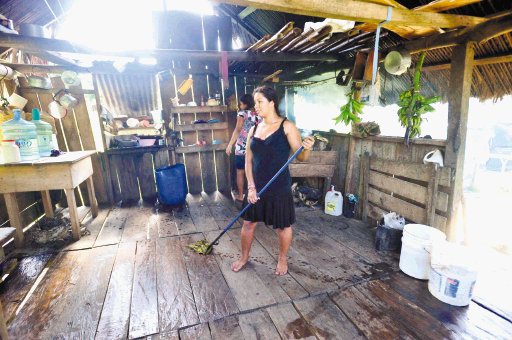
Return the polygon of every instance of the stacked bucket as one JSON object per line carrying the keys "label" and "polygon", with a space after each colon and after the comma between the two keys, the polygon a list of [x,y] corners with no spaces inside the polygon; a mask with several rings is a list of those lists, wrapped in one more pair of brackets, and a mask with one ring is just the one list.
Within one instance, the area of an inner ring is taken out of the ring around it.
{"label": "stacked bucket", "polygon": [[475,268],[475,261],[472,261],[472,255],[468,248],[447,242],[445,234],[437,229],[422,224],[407,224],[403,230],[402,244],[399,267],[404,273],[417,279],[429,280],[428,287],[431,294],[443,302],[456,306],[465,306],[470,303],[477,276]]}

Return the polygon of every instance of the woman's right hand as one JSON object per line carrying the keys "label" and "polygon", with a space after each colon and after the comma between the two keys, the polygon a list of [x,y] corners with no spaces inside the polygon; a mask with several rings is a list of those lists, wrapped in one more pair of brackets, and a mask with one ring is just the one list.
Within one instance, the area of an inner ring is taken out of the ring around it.
{"label": "woman's right hand", "polygon": [[227,148],[226,149],[226,153],[229,157],[231,155],[233,146],[232,144],[228,144]]}
{"label": "woman's right hand", "polygon": [[260,199],[257,196],[256,189],[254,188],[249,188],[248,192],[248,196],[247,198],[249,203],[254,204]]}

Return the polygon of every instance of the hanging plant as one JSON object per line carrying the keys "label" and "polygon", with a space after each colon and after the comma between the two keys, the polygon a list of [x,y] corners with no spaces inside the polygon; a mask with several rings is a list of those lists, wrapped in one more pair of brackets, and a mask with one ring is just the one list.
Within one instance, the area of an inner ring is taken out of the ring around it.
{"label": "hanging plant", "polygon": [[335,125],[341,122],[348,126],[351,123],[356,123],[361,121],[360,115],[363,113],[364,104],[353,97],[356,91],[354,86],[347,95],[348,100],[347,103],[340,108],[340,114],[336,118],[332,119],[335,120]]}
{"label": "hanging plant", "polygon": [[405,136],[404,137],[406,145],[409,145],[409,140],[421,134],[421,123],[425,119],[421,117],[424,113],[436,111],[435,109],[430,105],[439,101],[439,96],[434,96],[426,98],[420,94],[420,79],[422,66],[425,58],[425,54],[423,51],[416,65],[412,86],[410,89],[406,90],[400,94],[398,104],[400,108],[398,111],[398,116],[401,125],[406,128]]}

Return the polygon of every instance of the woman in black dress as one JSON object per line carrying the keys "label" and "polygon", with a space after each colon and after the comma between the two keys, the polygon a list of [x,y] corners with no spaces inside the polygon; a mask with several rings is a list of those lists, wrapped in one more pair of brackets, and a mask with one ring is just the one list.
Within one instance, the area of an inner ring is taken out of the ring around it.
{"label": "woman in black dress", "polygon": [[276,271],[276,275],[284,275],[288,272],[287,256],[292,238],[292,231],[291,226],[295,221],[295,214],[293,198],[291,190],[291,177],[288,169],[280,175],[259,199],[255,194],[260,191],[286,162],[291,154],[295,152],[302,145],[305,149],[296,158],[301,161],[307,161],[314,142],[314,137],[307,137],[303,142],[295,125],[279,115],[278,106],[279,102],[275,90],[270,87],[263,86],[254,90],[255,108],[262,120],[250,130],[247,141],[245,170],[248,184],[248,191],[244,203],[249,202],[253,204],[243,215],[244,221],[241,233],[241,243],[242,253],[239,259],[232,264],[232,270],[236,272],[242,269],[248,261],[251,247],[257,222],[263,222],[268,225],[272,225],[279,235],[279,256]]}

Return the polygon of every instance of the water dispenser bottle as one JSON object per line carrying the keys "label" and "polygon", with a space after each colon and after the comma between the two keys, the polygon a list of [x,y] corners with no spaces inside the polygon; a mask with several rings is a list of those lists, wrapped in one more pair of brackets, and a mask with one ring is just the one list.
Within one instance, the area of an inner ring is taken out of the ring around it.
{"label": "water dispenser bottle", "polygon": [[40,120],[40,113],[39,109],[35,108],[32,111],[32,123],[35,124],[36,128],[38,147],[40,157],[50,156],[53,148],[53,143],[52,138],[53,130],[52,125],[48,123]]}
{"label": "water dispenser bottle", "polygon": [[13,109],[14,118],[2,124],[3,140],[15,140],[20,150],[21,161],[39,160],[39,153],[36,128],[34,124],[21,118],[21,110],[17,109]]}

